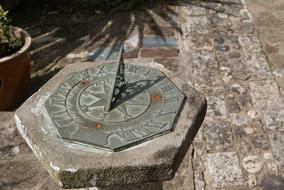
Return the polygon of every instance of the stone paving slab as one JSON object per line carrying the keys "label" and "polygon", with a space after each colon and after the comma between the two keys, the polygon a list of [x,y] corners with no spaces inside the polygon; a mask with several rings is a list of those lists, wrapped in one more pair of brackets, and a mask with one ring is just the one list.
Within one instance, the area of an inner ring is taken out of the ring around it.
{"label": "stone paving slab", "polygon": [[241,169],[240,169],[238,157],[236,152],[227,152],[225,153],[220,153],[208,154],[207,160],[208,170],[209,175],[213,178],[212,181],[213,187],[218,188],[216,187],[231,186],[239,186],[244,184],[244,180]]}

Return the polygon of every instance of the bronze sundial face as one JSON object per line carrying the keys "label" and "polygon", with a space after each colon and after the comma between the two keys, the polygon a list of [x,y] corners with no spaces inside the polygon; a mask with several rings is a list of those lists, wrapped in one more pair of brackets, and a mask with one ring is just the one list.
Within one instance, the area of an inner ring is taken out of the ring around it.
{"label": "bronze sundial face", "polygon": [[[117,63],[110,63],[97,67],[89,68],[80,72],[73,73],[66,77],[46,103],[47,110],[58,131],[62,138],[70,142],[83,144],[116,151],[123,149],[171,131],[173,130],[184,100],[184,96],[179,90],[163,73],[156,69],[135,65],[123,64],[123,74],[122,81],[117,79]],[[115,87],[120,82],[122,86]]]}

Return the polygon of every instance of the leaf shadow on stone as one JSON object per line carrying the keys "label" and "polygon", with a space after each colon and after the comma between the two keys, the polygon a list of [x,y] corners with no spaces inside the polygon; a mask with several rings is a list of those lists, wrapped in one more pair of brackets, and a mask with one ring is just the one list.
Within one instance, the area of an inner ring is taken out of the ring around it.
{"label": "leaf shadow on stone", "polygon": [[[165,41],[165,35],[154,15],[160,17],[162,21],[181,33],[181,30],[177,22],[172,17],[177,15],[176,11],[169,7],[175,4],[164,1],[156,1],[152,3],[148,3],[138,8],[128,10],[123,7],[110,9],[100,8],[88,1],[58,1],[52,0],[48,1],[38,0],[26,0],[15,10],[10,15],[13,19],[13,25],[21,27],[27,30],[31,35],[33,39],[33,43],[31,49],[31,59],[33,63],[32,70],[32,78],[37,78],[64,67],[67,61],[65,60],[68,55],[75,50],[79,52],[87,52],[98,48],[94,57],[100,56],[103,52],[103,47],[110,47],[107,58],[120,46],[122,42],[129,38],[132,33],[136,30],[138,35],[138,47],[142,47],[146,27],[148,27],[152,34],[160,37]],[[86,56],[84,56],[74,58],[74,61],[84,61]]]}
{"label": "leaf shadow on stone", "polygon": [[[138,41],[136,49],[143,47],[143,41],[148,30],[148,35],[159,36],[162,41],[166,41],[166,35],[161,27],[163,24],[182,34],[181,28],[176,18],[180,14],[172,7],[185,5],[206,7],[212,4],[219,4],[219,1],[175,1],[165,0],[149,1],[145,0],[141,5],[134,8],[127,7],[127,1],[123,1],[120,6],[107,9],[97,6],[96,1],[84,0],[63,0],[59,1],[51,0],[47,1],[41,0],[26,0],[15,10],[10,15],[13,19],[13,25],[21,27],[27,30],[31,35],[33,39],[33,43],[31,48],[32,72],[32,78],[34,81],[39,80],[41,85],[45,83],[49,78],[66,65],[77,62],[88,61],[87,56],[91,51],[93,60],[105,53],[104,57],[108,59],[113,56],[123,42],[131,37],[134,32],[138,35]],[[38,90],[39,85],[36,85],[31,87],[29,95]],[[109,51],[105,52],[107,46]],[[46,81],[42,82],[45,78]]]}

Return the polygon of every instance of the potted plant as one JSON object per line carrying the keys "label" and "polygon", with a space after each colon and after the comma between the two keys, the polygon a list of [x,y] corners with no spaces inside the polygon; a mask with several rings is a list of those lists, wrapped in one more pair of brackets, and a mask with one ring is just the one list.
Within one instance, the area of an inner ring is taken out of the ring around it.
{"label": "potted plant", "polygon": [[27,32],[17,27],[11,26],[11,22],[7,17],[7,11],[4,11],[0,4],[0,110],[8,110],[15,106],[18,102],[25,92],[29,80],[30,74],[30,65],[29,48],[31,44],[31,38]]}

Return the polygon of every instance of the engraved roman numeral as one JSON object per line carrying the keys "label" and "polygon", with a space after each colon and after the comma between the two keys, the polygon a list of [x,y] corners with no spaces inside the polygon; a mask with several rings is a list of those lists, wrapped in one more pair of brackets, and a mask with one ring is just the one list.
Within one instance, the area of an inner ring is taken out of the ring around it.
{"label": "engraved roman numeral", "polygon": [[135,99],[131,99],[129,100],[124,104],[129,105],[133,105],[138,106],[136,105],[143,106],[147,106],[145,102],[144,104],[134,100]]}
{"label": "engraved roman numeral", "polygon": [[78,82],[78,80],[73,76],[69,78],[68,78],[66,82],[70,87],[71,87],[75,86]]}
{"label": "engraved roman numeral", "polygon": [[168,86],[161,87],[162,92],[165,93],[173,89],[174,89],[172,85],[166,85]]}
{"label": "engraved roman numeral", "polygon": [[72,88],[74,86],[80,81],[87,78],[90,78],[90,76],[87,70],[84,70],[80,72],[73,75],[66,80],[66,83]]}
{"label": "engraved roman numeral", "polygon": [[53,118],[55,122],[57,122],[60,127],[68,127],[76,125],[76,124],[72,118],[70,118],[69,113],[68,115],[67,111],[60,111],[62,112],[57,112],[53,113]]}
{"label": "engraved roman numeral", "polygon": [[149,70],[143,75],[146,76],[149,74],[150,74],[151,70]]}
{"label": "engraved roman numeral", "polygon": [[90,91],[87,90],[82,93],[86,96],[88,96],[90,93]]}
{"label": "engraved roman numeral", "polygon": [[161,129],[167,125],[168,125],[168,123],[164,123],[155,121],[151,121],[147,123],[146,122],[146,126],[154,128],[160,128]]}
{"label": "engraved roman numeral", "polygon": [[89,78],[90,78],[90,76],[88,70],[84,70],[78,73],[80,76],[81,77],[84,79]]}
{"label": "engraved roman numeral", "polygon": [[59,99],[58,99],[54,97],[52,97],[51,101],[51,105],[56,105],[54,106],[59,105],[65,105],[65,99],[61,99],[59,96]]}
{"label": "engraved roman numeral", "polygon": [[62,111],[60,111],[54,112],[52,113],[55,118],[60,118],[61,117],[66,118],[64,117],[69,117],[69,116],[66,110]]}
{"label": "engraved roman numeral", "polygon": [[179,97],[177,96],[173,96],[175,97],[165,97],[164,100],[164,104],[165,104],[177,101],[178,102],[179,101]]}
{"label": "engraved roman numeral", "polygon": [[85,104],[81,106],[82,111],[85,113],[90,111],[89,107]]}
{"label": "engraved roman numeral", "polygon": [[100,67],[99,68],[98,74],[105,73],[104,68],[106,67],[104,65]]}
{"label": "engraved roman numeral", "polygon": [[73,119],[69,118],[70,119],[62,120],[57,120],[57,123],[63,127],[66,126],[74,121]]}
{"label": "engraved roman numeral", "polygon": [[142,67],[138,66],[131,65],[128,70],[128,72],[137,73],[137,71],[141,69],[141,68]]}
{"label": "engraved roman numeral", "polygon": [[77,113],[73,111],[69,111],[69,113],[74,121],[76,122],[81,120],[81,118],[76,114]]}
{"label": "engraved roman numeral", "polygon": [[141,136],[141,137],[150,135],[151,134],[155,132],[155,130],[154,129],[149,127],[143,126],[144,127],[140,127],[133,129],[134,133],[135,133]]}
{"label": "engraved roman numeral", "polygon": [[128,130],[124,130],[116,132],[116,133],[119,137],[123,138],[124,141],[131,141],[140,139],[142,137],[150,135],[156,132],[157,131],[153,128],[146,126],[140,126],[142,127],[137,127],[133,129]]}
{"label": "engraved roman numeral", "polygon": [[119,131],[115,133],[120,137],[123,138],[124,141],[132,141],[138,138],[137,137],[133,132],[133,131],[130,130],[127,130],[123,131]]}
{"label": "engraved roman numeral", "polygon": [[70,88],[63,88],[63,86],[60,86],[57,91],[57,94],[62,95],[60,96],[66,97],[70,90]]}
{"label": "engraved roman numeral", "polygon": [[173,111],[163,112],[163,110],[160,110],[160,111],[156,117],[159,118],[157,117],[165,116],[171,114],[176,114],[176,111]]}

